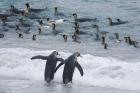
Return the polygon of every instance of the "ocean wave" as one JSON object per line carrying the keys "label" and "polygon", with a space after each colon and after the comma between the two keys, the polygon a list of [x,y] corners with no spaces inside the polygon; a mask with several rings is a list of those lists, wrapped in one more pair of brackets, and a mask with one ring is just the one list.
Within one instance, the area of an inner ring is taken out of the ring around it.
{"label": "ocean wave", "polygon": [[[84,54],[81,58],[78,58],[79,63],[80,63],[84,70],[84,76],[82,77],[81,78],[80,74],[76,68],[73,79],[73,84],[84,86],[90,86],[109,87],[125,89],[138,90],[140,89],[140,74],[139,76],[140,68],[140,62],[135,63],[131,62],[127,62],[115,59],[116,58],[106,57],[99,57],[88,54]],[[41,55],[48,55],[54,50],[50,50],[40,51],[22,48],[1,48],[0,51],[0,76],[4,76],[17,78],[24,79],[34,80],[43,81],[44,79],[44,73],[45,65],[45,61],[41,60],[35,60],[31,61],[30,59],[32,56],[40,54]],[[62,82],[62,75],[63,67],[61,67],[57,72],[55,75],[55,77],[54,81],[58,82]],[[70,55],[72,54],[70,53],[60,52],[62,58],[63,57],[65,59]]]}

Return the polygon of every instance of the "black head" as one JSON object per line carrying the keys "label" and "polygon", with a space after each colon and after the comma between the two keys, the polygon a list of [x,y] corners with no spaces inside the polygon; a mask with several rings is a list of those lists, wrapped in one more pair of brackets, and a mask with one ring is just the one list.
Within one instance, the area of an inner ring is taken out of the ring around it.
{"label": "black head", "polygon": [[79,25],[78,24],[78,22],[75,22],[75,26]]}
{"label": "black head", "polygon": [[58,7],[54,7],[55,11],[56,14],[58,10]]}
{"label": "black head", "polygon": [[54,7],[55,10],[59,9],[57,8],[59,7]]}
{"label": "black head", "polygon": [[43,25],[43,21],[42,20],[38,20],[39,25]]}
{"label": "black head", "polygon": [[55,26],[57,25],[53,23],[54,24],[52,24],[54,28]]}
{"label": "black head", "polygon": [[104,41],[105,37],[104,36],[101,37]]}
{"label": "black head", "polygon": [[72,35],[72,39],[74,39],[74,35]]}
{"label": "black head", "polygon": [[41,31],[41,28],[38,28],[38,31]]}
{"label": "black head", "polygon": [[109,20],[111,20],[111,17],[106,18]]}
{"label": "black head", "polygon": [[27,8],[31,8],[30,7],[29,3],[27,3],[25,4]]}
{"label": "black head", "polygon": [[47,21],[51,20],[49,19],[51,18],[47,18]]}
{"label": "black head", "polygon": [[75,13],[71,14],[74,16],[77,16],[77,14]]}
{"label": "black head", "polygon": [[121,22],[121,20],[119,19],[115,19],[119,22]]}
{"label": "black head", "polygon": [[80,30],[79,32],[79,28],[78,30],[77,28],[75,32],[78,34],[79,34]]}
{"label": "black head", "polygon": [[14,5],[11,4],[10,7],[11,9],[15,9]]}
{"label": "black head", "polygon": [[33,37],[36,37],[36,34],[34,34]]}
{"label": "black head", "polygon": [[19,38],[23,38],[23,34],[19,33],[18,32]]}
{"label": "black head", "polygon": [[38,35],[34,34],[32,37],[32,40],[36,40],[36,36]]}
{"label": "black head", "polygon": [[67,35],[63,35],[63,38],[67,38]]}

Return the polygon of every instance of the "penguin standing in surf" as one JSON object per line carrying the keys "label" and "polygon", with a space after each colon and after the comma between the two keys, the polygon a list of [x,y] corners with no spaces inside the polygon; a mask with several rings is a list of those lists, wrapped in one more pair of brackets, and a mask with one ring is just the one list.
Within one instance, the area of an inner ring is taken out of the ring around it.
{"label": "penguin standing in surf", "polygon": [[68,84],[70,81],[72,84],[73,72],[74,74],[75,67],[77,67],[82,77],[83,75],[83,70],[80,64],[78,63],[77,58],[77,57],[81,56],[79,52],[75,52],[75,53],[68,57],[65,61],[65,62],[59,64],[56,68],[55,73],[57,71],[59,67],[63,65],[65,63],[64,69],[63,72],[63,82],[64,84]]}
{"label": "penguin standing in surf", "polygon": [[38,59],[47,60],[45,69],[44,78],[45,76],[45,80],[47,83],[51,83],[49,82],[54,79],[54,75],[57,62],[57,61],[61,61],[63,64],[63,59],[61,58],[56,57],[60,54],[56,51],[53,51],[49,56],[45,56],[39,55],[32,57],[31,60],[36,59]]}

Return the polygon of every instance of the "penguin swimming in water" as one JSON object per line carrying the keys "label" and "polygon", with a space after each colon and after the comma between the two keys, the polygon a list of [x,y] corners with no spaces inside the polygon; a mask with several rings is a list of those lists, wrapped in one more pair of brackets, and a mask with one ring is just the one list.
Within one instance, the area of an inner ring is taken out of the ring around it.
{"label": "penguin swimming in water", "polygon": [[47,9],[48,8],[39,9],[35,8],[31,8],[29,3],[24,4],[26,5],[26,10],[28,10],[30,12],[35,12],[36,13],[41,12]]}
{"label": "penguin swimming in water", "polygon": [[108,44],[106,42],[104,45],[104,49],[108,49]]}
{"label": "penguin swimming in water", "polygon": [[118,33],[114,33],[116,40],[116,42],[121,42],[121,40],[119,38],[119,34]]}
{"label": "penguin swimming in water", "polygon": [[42,32],[42,30],[39,26],[38,31],[39,36]]}
{"label": "penguin swimming in water", "polygon": [[47,19],[47,23],[50,27],[51,26],[54,24],[62,24],[67,21],[69,21],[64,19],[51,20],[49,19],[51,18],[45,18]]}
{"label": "penguin swimming in water", "polygon": [[38,35],[34,34],[32,37],[32,40],[35,41],[36,40],[36,36]]}
{"label": "penguin swimming in water", "polygon": [[107,18],[109,22],[109,25],[112,26],[124,24],[128,23],[128,21],[123,21],[119,19],[117,19],[117,22],[113,22],[112,19],[113,18],[108,17],[110,18]]}
{"label": "penguin swimming in water", "polygon": [[66,43],[67,41],[67,35],[63,35],[63,38]]}
{"label": "penguin swimming in water", "polygon": [[132,40],[130,36],[126,37],[128,38],[128,41],[129,45],[132,45]]}
{"label": "penguin swimming in water", "polygon": [[93,18],[79,18],[77,17],[77,13],[73,13],[72,15],[73,15],[75,22],[81,22],[79,23],[86,22],[93,22],[97,21],[97,18],[91,19]]}
{"label": "penguin swimming in water", "polygon": [[138,42],[137,41],[133,41],[130,36],[126,36],[128,37],[124,37],[125,41],[125,43],[129,43],[127,44],[132,45],[137,48],[138,46]]}
{"label": "penguin swimming in water", "polygon": [[75,52],[75,53],[68,57],[65,61],[65,62],[59,64],[56,68],[55,73],[57,71],[60,66],[61,66],[65,63],[63,74],[63,82],[64,84],[68,84],[70,81],[72,83],[73,74],[75,69],[75,67],[77,67],[82,77],[83,75],[83,70],[80,64],[78,63],[77,58],[77,57],[81,56],[79,52]]}
{"label": "penguin swimming in water", "polygon": [[132,41],[132,45],[136,48],[138,47],[138,42],[136,41]]}
{"label": "penguin swimming in water", "polygon": [[101,37],[102,41],[103,46],[105,43],[105,37],[101,36],[103,37]]}
{"label": "penguin swimming in water", "polygon": [[54,75],[57,62],[57,61],[61,61],[63,63],[64,60],[61,58],[56,57],[60,54],[56,51],[53,51],[49,56],[45,56],[39,55],[32,57],[31,60],[36,59],[38,59],[47,60],[45,68],[45,72],[44,77],[45,77],[45,81],[48,83],[52,80],[54,79]]}
{"label": "penguin swimming in water", "polygon": [[23,38],[23,34],[21,33],[17,33],[19,38]]}
{"label": "penguin swimming in water", "polygon": [[72,36],[73,41],[76,42],[77,42],[77,32],[74,32],[74,34]]}
{"label": "penguin swimming in water", "polygon": [[58,12],[58,7],[54,7],[54,14],[55,16],[66,17],[66,15],[64,13]]}
{"label": "penguin swimming in water", "polygon": [[43,26],[44,22],[43,24],[43,21],[38,19],[39,20],[37,20],[39,25],[42,26]]}
{"label": "penguin swimming in water", "polygon": [[128,37],[124,37],[125,41],[125,43],[128,43],[129,42]]}
{"label": "penguin swimming in water", "polygon": [[14,5],[10,5],[10,7],[9,11],[14,14],[20,14],[24,12],[25,11],[17,9]]}

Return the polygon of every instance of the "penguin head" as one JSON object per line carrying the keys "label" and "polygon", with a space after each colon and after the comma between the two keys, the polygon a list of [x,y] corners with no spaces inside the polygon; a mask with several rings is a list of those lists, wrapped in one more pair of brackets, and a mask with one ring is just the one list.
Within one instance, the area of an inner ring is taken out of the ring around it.
{"label": "penguin head", "polygon": [[56,25],[55,23],[52,24],[54,28]]}
{"label": "penguin head", "polygon": [[58,9],[58,7],[54,7],[55,11],[56,13]]}
{"label": "penguin head", "polygon": [[47,18],[47,21],[51,20],[49,19],[51,18]]}
{"label": "penguin head", "polygon": [[60,55],[57,51],[53,51],[52,54],[52,55],[56,56]]}
{"label": "penguin head", "polygon": [[74,13],[71,15],[76,16],[77,16],[77,13]]}
{"label": "penguin head", "polygon": [[27,8],[31,8],[30,7],[29,3],[27,3],[25,4]]}
{"label": "penguin head", "polygon": [[111,17],[106,18],[109,20],[111,20]]}
{"label": "penguin head", "polygon": [[41,31],[41,28],[39,26],[38,31]]}
{"label": "penguin head", "polygon": [[75,52],[74,55],[76,57],[82,57],[80,53],[79,52]]}
{"label": "penguin head", "polygon": [[121,20],[119,19],[115,19],[119,22],[121,22]]}
{"label": "penguin head", "polygon": [[10,7],[13,11],[15,9],[14,5],[11,4]]}

